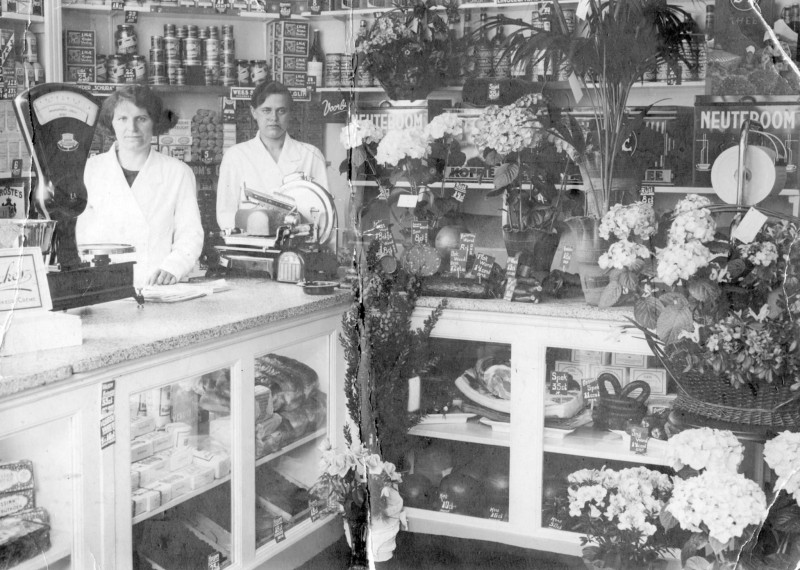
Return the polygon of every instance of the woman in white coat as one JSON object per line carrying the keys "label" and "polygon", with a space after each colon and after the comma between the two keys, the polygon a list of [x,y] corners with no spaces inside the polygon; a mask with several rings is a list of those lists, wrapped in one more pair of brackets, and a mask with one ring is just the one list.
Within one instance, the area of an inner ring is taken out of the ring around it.
{"label": "woman in white coat", "polygon": [[137,287],[148,285],[169,285],[177,282],[191,270],[201,253],[204,236],[197,203],[195,177],[188,165],[151,148],[151,137],[167,131],[178,118],[164,109],[161,99],[145,86],[137,85],[121,88],[105,100],[99,118],[99,126],[114,134],[116,142],[109,151],[91,158],[87,163],[84,175],[88,196],[87,208],[77,221],[77,240],[79,244],[102,243],[120,243],[134,245],[136,253],[119,257],[120,261],[131,259],[135,261],[134,280]]}
{"label": "woman in white coat", "polygon": [[286,176],[300,172],[327,190],[328,184],[325,161],[321,152],[314,146],[293,139],[287,132],[291,121],[293,101],[290,91],[282,83],[273,82],[260,84],[252,94],[250,103],[251,113],[258,125],[258,133],[253,139],[233,146],[225,153],[221,164],[217,190],[216,214],[219,227],[224,230],[235,228],[235,213],[242,208],[253,207],[243,203],[246,199],[242,191],[242,183],[252,189],[267,193],[277,190]]}

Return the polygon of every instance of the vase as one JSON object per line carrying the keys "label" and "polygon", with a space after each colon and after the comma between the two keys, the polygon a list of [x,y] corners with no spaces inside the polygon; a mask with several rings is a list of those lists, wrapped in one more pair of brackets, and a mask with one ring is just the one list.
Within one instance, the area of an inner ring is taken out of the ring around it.
{"label": "vase", "polygon": [[392,558],[396,545],[396,537],[400,529],[401,523],[399,518],[379,517],[374,517],[371,522],[370,526],[368,539],[372,562],[385,562]]}
{"label": "vase", "polygon": [[365,512],[365,517],[347,518],[343,519],[345,534],[350,551],[350,557],[348,570],[369,570],[368,553],[368,534],[369,524]]}
{"label": "vase", "polygon": [[545,272],[549,271],[557,248],[559,239],[558,234],[534,228],[523,230],[503,230],[505,246],[509,257],[513,257],[518,253],[522,253],[521,257],[526,257],[528,260],[520,259],[520,265],[529,265],[533,271]]}
{"label": "vase", "polygon": [[580,277],[582,290],[587,303],[594,306],[598,305],[602,293],[610,280],[606,271],[598,266],[599,257],[608,249],[608,242],[599,237],[599,220],[587,217],[574,217],[565,220],[565,229],[562,233],[557,252],[552,265],[552,269],[557,269],[570,273],[577,273]]}

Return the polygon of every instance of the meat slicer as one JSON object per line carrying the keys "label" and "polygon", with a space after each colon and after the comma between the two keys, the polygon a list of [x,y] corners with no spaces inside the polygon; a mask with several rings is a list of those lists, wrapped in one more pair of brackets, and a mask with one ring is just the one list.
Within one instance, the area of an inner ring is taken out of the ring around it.
{"label": "meat slicer", "polygon": [[[295,173],[285,178],[282,185],[273,192],[261,192],[243,185],[242,192],[251,208],[241,209],[237,212],[235,221],[236,227],[222,232],[223,245],[214,246],[219,252],[222,266],[230,268],[249,268],[269,273],[280,281],[298,281],[302,279],[330,278],[336,274],[337,262],[330,248],[337,224],[336,209],[331,195],[320,185],[305,178],[302,173]],[[285,260],[285,267],[294,266],[298,271],[281,272]]]}
{"label": "meat slicer", "polygon": [[94,244],[81,246],[81,253],[94,255],[91,265],[80,258],[75,232],[77,217],[84,211],[87,201],[87,192],[83,182],[83,175],[99,113],[100,105],[96,98],[73,85],[50,83],[35,86],[19,94],[14,100],[14,109],[37,173],[36,186],[32,193],[38,213],[46,219],[56,221],[51,250],[51,267],[47,276],[54,310],[61,310],[132,297],[142,304],[144,299],[133,288],[133,262],[111,263],[109,255],[135,251],[132,246],[124,244]]}

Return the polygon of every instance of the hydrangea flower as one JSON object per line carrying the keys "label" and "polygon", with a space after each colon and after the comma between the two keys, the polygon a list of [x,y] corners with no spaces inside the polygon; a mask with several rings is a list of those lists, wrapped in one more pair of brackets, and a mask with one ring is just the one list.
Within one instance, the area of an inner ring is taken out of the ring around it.
{"label": "hydrangea flower", "polygon": [[719,430],[706,427],[685,430],[675,435],[668,440],[667,459],[676,471],[688,466],[698,471],[704,469],[715,472],[736,472],[744,457],[744,449],[742,445],[732,432],[725,430]]}
{"label": "hydrangea flower", "polygon": [[647,239],[656,233],[655,213],[651,204],[642,202],[637,202],[629,205],[616,204],[603,216],[599,228],[599,235],[604,239],[608,239],[612,233],[618,240],[627,240],[633,231],[633,236],[643,239]]}
{"label": "hydrangea flower", "polygon": [[783,489],[792,495],[800,506],[800,433],[785,431],[764,444],[764,458],[768,465],[774,470],[778,477],[775,483],[775,489]]}
{"label": "hydrangea flower", "polygon": [[754,242],[752,243],[739,245],[738,249],[742,257],[750,261],[753,265],[767,267],[778,260],[778,251],[776,245],[772,242]]}
{"label": "hydrangea flower", "polygon": [[383,136],[383,132],[372,121],[363,119],[362,120],[354,119],[340,130],[339,140],[343,147],[347,150],[358,147],[363,144],[368,144],[380,141]]}
{"label": "hydrangea flower", "polygon": [[533,146],[536,139],[537,129],[540,125],[531,111],[525,108],[512,104],[504,107],[499,107],[495,105],[487,107],[475,123],[474,140],[476,146],[482,151],[486,148],[490,148],[502,155],[506,155],[512,152],[518,152],[525,148]]}
{"label": "hydrangea flower", "polygon": [[665,248],[657,250],[657,277],[670,287],[678,280],[685,280],[691,277],[701,268],[708,266],[712,256],[710,250],[698,240],[691,240],[685,243],[671,242]]}
{"label": "hydrangea flower", "polygon": [[389,130],[379,144],[376,153],[376,159],[379,163],[391,166],[395,166],[402,160],[406,158],[421,159],[428,153],[428,141],[422,129],[418,128],[410,128],[408,129]]}
{"label": "hydrangea flower", "polygon": [[460,136],[463,132],[463,126],[462,121],[455,113],[443,113],[433,118],[429,124],[425,128],[425,133],[429,140],[442,138],[448,135],[455,137]]}
{"label": "hydrangea flower", "polygon": [[598,261],[599,266],[604,269],[614,268],[619,269],[624,269],[630,267],[639,258],[646,259],[650,257],[650,252],[647,247],[624,239],[614,243],[610,246],[607,252],[601,255]]}

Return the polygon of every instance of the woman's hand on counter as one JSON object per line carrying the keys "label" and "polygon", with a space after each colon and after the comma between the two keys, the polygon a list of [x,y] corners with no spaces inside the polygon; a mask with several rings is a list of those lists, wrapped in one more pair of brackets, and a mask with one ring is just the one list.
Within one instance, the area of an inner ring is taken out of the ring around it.
{"label": "woman's hand on counter", "polygon": [[147,282],[147,286],[154,285],[172,285],[177,283],[177,278],[172,274],[162,269],[158,269],[150,276]]}

